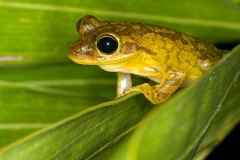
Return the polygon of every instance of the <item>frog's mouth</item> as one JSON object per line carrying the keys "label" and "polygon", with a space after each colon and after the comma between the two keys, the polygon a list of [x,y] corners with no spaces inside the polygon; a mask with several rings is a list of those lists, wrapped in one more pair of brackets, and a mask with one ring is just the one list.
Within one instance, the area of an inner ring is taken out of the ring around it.
{"label": "frog's mouth", "polygon": [[125,56],[127,57],[116,58],[109,56],[104,57],[100,57],[97,55],[93,53],[87,53],[89,54],[81,53],[77,53],[77,54],[74,52],[69,52],[68,55],[69,59],[70,59],[74,62],[78,64],[91,65],[114,65],[127,61],[128,58],[130,57]]}

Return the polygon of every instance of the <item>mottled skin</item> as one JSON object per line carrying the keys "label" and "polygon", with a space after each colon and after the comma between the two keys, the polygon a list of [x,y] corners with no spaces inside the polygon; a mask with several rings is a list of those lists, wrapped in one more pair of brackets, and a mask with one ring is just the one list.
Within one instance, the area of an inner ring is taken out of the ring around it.
{"label": "mottled skin", "polygon": [[[143,93],[148,100],[155,104],[163,102],[181,86],[184,81],[198,78],[222,58],[224,52],[218,49],[213,45],[175,31],[171,29],[142,24],[121,22],[101,22],[92,16],[86,16],[79,21],[78,31],[80,38],[73,44],[69,51],[68,57],[75,62],[80,64],[97,65],[106,71],[137,75],[151,79],[159,84],[152,86],[146,83],[130,88],[126,87],[121,91],[118,89],[118,95],[122,95],[130,92],[137,91]],[[97,40],[101,35],[111,35],[115,37],[119,44],[117,51],[111,55],[107,55],[100,52],[96,46]],[[121,89],[122,83],[121,78],[117,87]],[[125,76],[119,75],[120,78],[127,77]]]}

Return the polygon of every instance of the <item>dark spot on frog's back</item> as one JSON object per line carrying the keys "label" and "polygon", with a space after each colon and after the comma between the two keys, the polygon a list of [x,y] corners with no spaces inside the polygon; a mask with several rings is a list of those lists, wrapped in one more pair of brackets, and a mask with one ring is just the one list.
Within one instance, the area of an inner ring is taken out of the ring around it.
{"label": "dark spot on frog's back", "polygon": [[168,64],[167,63],[170,57],[170,54],[168,54],[165,56],[164,63],[164,64]]}
{"label": "dark spot on frog's back", "polygon": [[188,41],[184,40],[181,41],[181,42],[186,45],[187,43],[188,45]]}
{"label": "dark spot on frog's back", "polygon": [[165,37],[171,40],[172,41],[180,40],[183,41],[183,40],[180,34],[176,32],[176,34],[164,33],[159,34],[163,37]]}
{"label": "dark spot on frog's back", "polygon": [[143,47],[140,47],[137,49],[141,50],[150,55],[156,56],[157,54],[157,53],[147,48]]}

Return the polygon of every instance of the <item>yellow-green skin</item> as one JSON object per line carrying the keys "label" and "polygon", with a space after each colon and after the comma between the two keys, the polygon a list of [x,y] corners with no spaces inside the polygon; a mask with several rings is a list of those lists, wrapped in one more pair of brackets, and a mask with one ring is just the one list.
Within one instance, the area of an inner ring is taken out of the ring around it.
{"label": "yellow-green skin", "polygon": [[[118,95],[122,95],[134,91],[142,92],[152,103],[157,104],[164,101],[182,85],[184,81],[198,78],[222,58],[224,52],[218,49],[213,45],[167,28],[134,23],[118,22],[101,22],[92,16],[86,16],[79,21],[78,31],[80,37],[71,47],[68,54],[69,58],[75,62],[80,64],[97,65],[106,71],[137,75],[145,77],[159,83],[153,87],[146,83],[130,88],[126,88],[124,92],[118,91]],[[117,39],[119,45],[117,51],[113,54],[107,55],[100,52],[97,47],[97,40],[104,35],[111,35]],[[117,81],[120,83],[123,81],[119,80]],[[124,76],[118,76],[121,78]],[[120,86],[123,84],[117,84]]]}

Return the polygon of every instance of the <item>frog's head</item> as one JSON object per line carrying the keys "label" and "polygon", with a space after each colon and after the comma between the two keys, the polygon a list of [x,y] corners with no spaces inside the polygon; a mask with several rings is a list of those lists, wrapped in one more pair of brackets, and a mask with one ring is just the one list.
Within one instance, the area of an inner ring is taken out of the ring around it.
{"label": "frog's head", "polygon": [[[91,16],[84,16],[77,24],[77,30],[79,34],[79,38],[76,42],[72,44],[68,54],[69,58],[75,62],[80,64],[99,65],[106,65],[120,63],[136,53],[137,47],[135,41],[129,39],[129,35],[131,34],[131,30],[126,29],[126,23],[120,22],[102,22],[98,21],[95,17]],[[122,30],[126,30],[128,31],[123,34]]]}

